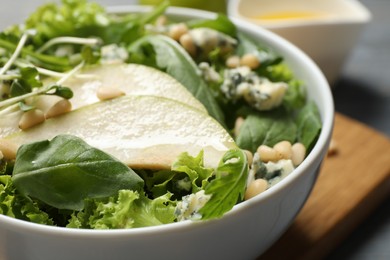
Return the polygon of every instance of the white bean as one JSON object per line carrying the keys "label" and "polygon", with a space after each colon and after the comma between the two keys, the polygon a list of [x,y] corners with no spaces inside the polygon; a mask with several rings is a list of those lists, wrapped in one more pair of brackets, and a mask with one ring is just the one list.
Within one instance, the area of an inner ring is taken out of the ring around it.
{"label": "white bean", "polygon": [[268,183],[266,180],[262,179],[257,179],[253,181],[248,185],[248,186],[244,196],[245,200],[247,200],[265,191],[268,187]]}
{"label": "white bean", "polygon": [[45,121],[45,116],[43,112],[39,109],[32,109],[34,110],[30,110],[24,113],[23,114],[19,122],[19,128],[23,130],[27,129],[31,127],[41,123]]}

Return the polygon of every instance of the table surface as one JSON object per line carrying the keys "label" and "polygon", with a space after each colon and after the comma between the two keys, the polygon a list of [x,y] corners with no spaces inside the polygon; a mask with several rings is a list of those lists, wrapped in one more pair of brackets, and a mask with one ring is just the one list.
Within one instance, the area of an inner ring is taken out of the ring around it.
{"label": "table surface", "polygon": [[[373,16],[372,21],[365,28],[356,46],[352,51],[345,64],[340,76],[333,89],[336,111],[360,121],[390,137],[390,17],[388,13],[390,6],[390,0],[360,0],[371,12]],[[329,255],[328,259],[390,259],[390,198],[388,198],[378,209],[356,229],[347,240]],[[6,25],[22,22],[35,8],[49,0],[2,0],[2,6],[0,10],[0,30]],[[135,0],[94,0],[103,5],[118,5],[135,3]]]}

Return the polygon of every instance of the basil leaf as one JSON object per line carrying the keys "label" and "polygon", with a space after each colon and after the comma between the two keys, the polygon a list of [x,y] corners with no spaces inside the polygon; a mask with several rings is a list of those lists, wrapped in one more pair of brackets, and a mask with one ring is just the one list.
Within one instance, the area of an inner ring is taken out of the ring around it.
{"label": "basil leaf", "polygon": [[209,114],[222,124],[224,125],[224,116],[211,90],[208,86],[206,82],[202,79],[200,71],[195,63],[189,55],[177,42],[166,36],[158,35],[149,35],[143,37],[129,46],[128,50],[130,54],[130,61],[136,63],[147,64],[163,71],[175,78],[193,94],[206,108]]}
{"label": "basil leaf", "polygon": [[301,110],[298,115],[296,121],[298,128],[298,141],[302,143],[306,148],[307,151],[310,151],[316,142],[321,131],[322,127],[321,120],[318,108],[314,102],[308,102]]}
{"label": "basil leaf", "polygon": [[141,190],[143,186],[143,181],[140,177],[124,164],[107,154],[97,149],[93,148],[79,138],[69,135],[60,135],[49,141],[47,140],[24,145],[20,147],[17,153],[12,179],[15,186],[22,194],[40,200],[49,205],[60,209],[81,210],[84,206],[84,200],[87,198],[100,198],[110,196],[122,189]]}
{"label": "basil leaf", "polygon": [[225,213],[229,211],[238,201],[242,200],[244,195],[248,173],[248,166],[246,156],[242,150],[228,150],[223,157],[215,173],[215,178],[205,187],[205,194],[211,194],[211,199],[198,211],[202,215],[202,219],[208,219],[221,217]]}
{"label": "basil leaf", "polygon": [[272,146],[280,141],[286,140],[292,142],[296,141],[297,127],[294,121],[290,115],[283,111],[277,110],[278,111],[251,114],[246,118],[240,129],[237,139],[237,145],[243,149],[246,149],[250,151],[255,152],[259,146],[263,144],[265,145]]}

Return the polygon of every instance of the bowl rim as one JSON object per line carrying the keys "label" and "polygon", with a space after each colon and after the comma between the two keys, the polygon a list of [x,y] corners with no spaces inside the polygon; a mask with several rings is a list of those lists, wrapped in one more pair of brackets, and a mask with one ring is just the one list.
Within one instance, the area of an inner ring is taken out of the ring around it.
{"label": "bowl rim", "polygon": [[[316,64],[302,51],[297,47],[283,38],[268,30],[261,28],[254,24],[237,18],[231,17],[232,20],[240,30],[257,34],[265,42],[267,47],[285,49],[301,62],[306,64],[311,70],[318,82],[322,91],[322,98],[327,108],[327,112],[322,117],[322,129],[319,137],[315,145],[310,153],[302,163],[290,174],[284,178],[276,185],[251,199],[235,205],[232,210],[226,213],[222,218],[227,218],[247,209],[254,207],[263,201],[271,199],[274,195],[289,187],[299,176],[304,174],[308,168],[312,167],[311,163],[318,162],[317,168],[325,154],[330,141],[330,137],[333,131],[334,109],[333,100],[330,87],[324,76]],[[31,232],[42,235],[54,235],[58,237],[70,237],[99,239],[131,237],[139,237],[160,234],[170,231],[184,231],[194,229],[201,225],[204,226],[212,225],[221,219],[216,219],[205,221],[190,221],[190,220],[174,223],[165,224],[157,226],[126,229],[98,230],[84,229],[76,229],[38,224],[14,218],[0,214],[0,228],[3,224],[5,229]],[[181,7],[169,7],[166,13],[175,17],[200,18],[202,19],[213,18],[218,14],[206,11]],[[108,6],[107,11],[114,13],[143,12],[150,10],[151,6],[127,5]]]}
{"label": "bowl rim", "polygon": [[266,28],[273,29],[285,28],[304,27],[308,27],[322,25],[334,26],[342,24],[364,24],[369,22],[372,18],[372,14],[360,1],[356,0],[350,0],[336,1],[345,5],[349,5],[349,7],[354,9],[354,16],[345,17],[339,16],[320,19],[289,20],[281,20],[273,22],[262,22],[258,20],[248,17],[243,14],[239,12],[239,7],[243,0],[229,0],[227,6],[227,12],[229,16],[235,17],[246,20]]}

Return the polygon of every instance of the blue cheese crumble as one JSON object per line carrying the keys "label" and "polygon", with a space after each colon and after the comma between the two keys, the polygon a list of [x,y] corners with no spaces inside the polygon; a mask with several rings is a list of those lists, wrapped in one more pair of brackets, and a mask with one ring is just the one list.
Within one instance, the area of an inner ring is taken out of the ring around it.
{"label": "blue cheese crumble", "polygon": [[275,162],[271,161],[265,163],[260,160],[258,153],[255,153],[253,159],[252,166],[251,164],[247,182],[247,186],[251,182],[255,180],[260,178],[265,179],[268,183],[270,187],[274,185],[291,173],[295,168],[291,159],[282,159]]}
{"label": "blue cheese crumble", "polygon": [[211,195],[206,195],[204,191],[205,190],[201,190],[197,192],[183,197],[182,201],[178,202],[178,203],[175,210],[175,215],[177,216],[177,220],[179,221],[188,220],[199,220],[203,217],[202,216],[199,212],[200,209],[208,202],[211,197]]}
{"label": "blue cheese crumble", "polygon": [[221,87],[221,91],[224,93],[225,97],[231,100],[236,101],[243,98],[247,103],[256,109],[261,111],[266,110],[270,110],[280,105],[288,87],[288,84],[284,82],[272,82],[266,78],[259,76],[247,66],[243,66],[232,69],[225,70],[224,77],[224,81]]}

